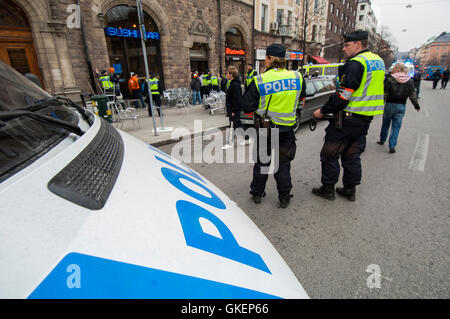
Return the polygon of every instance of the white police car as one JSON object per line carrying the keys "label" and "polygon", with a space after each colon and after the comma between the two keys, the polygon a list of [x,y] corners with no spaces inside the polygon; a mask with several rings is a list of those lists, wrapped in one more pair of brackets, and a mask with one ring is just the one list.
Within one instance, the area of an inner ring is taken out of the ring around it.
{"label": "white police car", "polygon": [[86,112],[67,99],[50,96],[5,64],[0,64],[0,298],[81,298],[230,299],[309,298],[292,272],[265,236],[243,212],[224,194],[204,178],[164,153],[116,129],[95,115]]}

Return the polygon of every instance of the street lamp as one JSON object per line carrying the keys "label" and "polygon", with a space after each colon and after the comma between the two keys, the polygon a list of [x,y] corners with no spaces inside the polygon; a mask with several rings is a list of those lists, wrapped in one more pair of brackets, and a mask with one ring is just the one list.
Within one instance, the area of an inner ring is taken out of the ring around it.
{"label": "street lamp", "polygon": [[285,40],[289,35],[290,37],[291,26],[289,25],[280,25],[279,28],[279,34],[281,37],[283,46],[285,44]]}

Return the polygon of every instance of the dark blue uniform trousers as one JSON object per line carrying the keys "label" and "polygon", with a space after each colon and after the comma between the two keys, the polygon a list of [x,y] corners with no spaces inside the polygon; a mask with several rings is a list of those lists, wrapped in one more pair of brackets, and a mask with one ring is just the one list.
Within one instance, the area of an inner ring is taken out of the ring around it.
{"label": "dark blue uniform trousers", "polygon": [[326,130],[325,142],[321,152],[322,174],[322,185],[334,185],[338,183],[340,172],[339,158],[341,159],[343,170],[344,168],[343,181],[344,186],[360,185],[362,176],[361,160],[360,157],[370,125],[371,120],[357,118],[343,119],[342,129],[337,129],[333,120]]}
{"label": "dark blue uniform trousers", "polygon": [[[279,166],[278,171],[276,171],[274,175],[277,185],[280,200],[283,198],[290,198],[290,193],[292,189],[291,172],[290,174],[291,165],[291,161],[294,160],[296,152],[296,142],[295,133],[291,130],[284,131],[280,130],[279,137]],[[269,174],[262,174],[260,169],[264,167],[269,168],[271,163],[262,163],[259,156],[260,146],[259,139],[264,137],[258,136],[258,158],[253,170],[253,180],[250,187],[251,189],[251,194],[258,195],[264,194],[265,189]],[[269,135],[266,150],[262,150],[263,154],[271,155],[271,141]]]}

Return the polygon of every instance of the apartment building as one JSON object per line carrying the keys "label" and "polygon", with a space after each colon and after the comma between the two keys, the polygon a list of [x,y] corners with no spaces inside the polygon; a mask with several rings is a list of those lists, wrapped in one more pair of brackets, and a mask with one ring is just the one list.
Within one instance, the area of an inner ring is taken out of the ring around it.
{"label": "apartment building", "polygon": [[374,13],[372,9],[370,0],[358,0],[356,20],[356,24],[355,29],[360,29],[368,31],[372,35],[376,33],[377,29],[378,22]]}
{"label": "apartment building", "polygon": [[323,57],[331,62],[340,62],[343,58],[342,50],[343,36],[346,33],[354,31],[356,26],[356,21],[358,0],[329,0],[329,3],[327,13],[327,21],[325,39],[325,44],[323,48]]}

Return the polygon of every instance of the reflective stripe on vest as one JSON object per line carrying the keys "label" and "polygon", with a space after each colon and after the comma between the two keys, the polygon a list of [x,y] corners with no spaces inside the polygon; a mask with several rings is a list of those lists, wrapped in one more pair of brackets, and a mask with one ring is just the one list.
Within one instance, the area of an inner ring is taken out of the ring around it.
{"label": "reflective stripe on vest", "polygon": [[112,82],[110,81],[110,77],[108,76],[103,76],[99,78],[100,83],[102,84],[102,88],[105,89],[112,89],[114,86]]}
{"label": "reflective stripe on vest", "polygon": [[246,80],[247,86],[249,86],[253,80],[254,76],[255,70],[252,70],[250,74],[248,75],[247,76]]}
{"label": "reflective stripe on vest", "polygon": [[292,126],[296,124],[296,115],[303,84],[303,79],[299,72],[292,71],[288,71],[285,69],[274,69],[268,71],[261,75],[255,77],[255,83],[260,94],[260,102],[259,109],[255,112],[262,117],[264,116],[268,106],[269,108],[268,115],[274,124],[286,126]]}
{"label": "reflective stripe on vest", "polygon": [[371,116],[383,114],[384,110],[384,89],[385,67],[383,60],[377,55],[371,52],[365,52],[351,59],[360,63],[364,66],[364,72],[360,86],[352,95],[347,106],[344,110],[350,112],[366,116]]}

